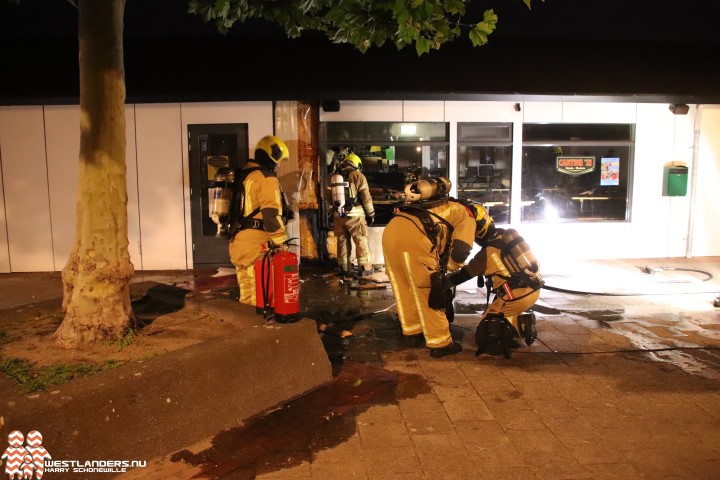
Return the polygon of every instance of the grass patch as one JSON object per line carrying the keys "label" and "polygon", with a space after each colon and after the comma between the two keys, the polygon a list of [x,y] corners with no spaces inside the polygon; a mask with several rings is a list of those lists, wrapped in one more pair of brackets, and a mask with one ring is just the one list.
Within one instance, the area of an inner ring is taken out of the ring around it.
{"label": "grass patch", "polygon": [[115,346],[122,350],[132,345],[135,340],[135,331],[132,329],[128,329],[123,336],[113,340],[107,341],[108,345]]}
{"label": "grass patch", "polygon": [[15,381],[21,388],[24,393],[28,393],[46,390],[50,386],[66,383],[74,378],[89,376],[119,366],[121,362],[114,360],[109,360],[101,364],[93,364],[85,363],[74,365],[57,364],[46,366],[37,366],[25,360],[14,358],[6,359],[0,357],[0,371]]}
{"label": "grass patch", "polygon": [[9,340],[6,333],[3,329],[0,329],[0,344],[2,344],[8,342]]}

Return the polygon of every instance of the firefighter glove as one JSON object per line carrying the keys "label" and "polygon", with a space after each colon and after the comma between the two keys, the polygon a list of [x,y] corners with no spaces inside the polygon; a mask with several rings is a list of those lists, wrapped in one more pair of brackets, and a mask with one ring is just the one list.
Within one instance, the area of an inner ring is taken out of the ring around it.
{"label": "firefighter glove", "polygon": [[451,288],[463,283],[469,280],[473,277],[466,268],[460,268],[446,276],[446,288]]}

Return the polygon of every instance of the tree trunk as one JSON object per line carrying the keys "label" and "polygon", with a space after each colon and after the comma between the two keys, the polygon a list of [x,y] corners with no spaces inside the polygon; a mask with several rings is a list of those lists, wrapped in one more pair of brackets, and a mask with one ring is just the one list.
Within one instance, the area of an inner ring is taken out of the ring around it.
{"label": "tree trunk", "polygon": [[109,338],[118,338],[125,334],[133,317],[129,294],[129,281],[133,273],[128,250],[126,169],[125,160],[126,137],[125,124],[125,86],[123,56],[123,24],[124,0],[78,0],[81,129],[75,245],[63,272],[65,318],[55,334],[58,344],[67,347],[75,347],[83,343]]}

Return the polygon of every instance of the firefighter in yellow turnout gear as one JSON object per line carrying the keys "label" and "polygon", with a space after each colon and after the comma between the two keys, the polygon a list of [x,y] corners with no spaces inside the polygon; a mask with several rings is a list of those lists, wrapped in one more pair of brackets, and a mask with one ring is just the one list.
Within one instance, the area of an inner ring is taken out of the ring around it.
{"label": "firefighter in yellow turnout gear", "polygon": [[355,243],[355,254],[360,275],[372,274],[373,269],[370,257],[368,239],[368,225],[373,225],[375,213],[371,195],[366,177],[361,172],[362,163],[359,157],[347,148],[340,152],[337,170],[342,176],[347,184],[347,193],[345,197],[345,204],[335,208],[333,220],[333,232],[337,240],[337,263],[342,274],[350,273],[352,248],[352,243]]}
{"label": "firefighter in yellow turnout gear", "polygon": [[[447,260],[446,271],[453,271],[461,267],[470,253],[475,231],[475,221],[465,206],[442,195],[450,189],[450,181],[440,176],[444,186],[440,191],[441,195],[429,196],[438,199],[423,206],[418,202],[418,210],[425,210],[429,214],[418,216],[418,211],[413,211],[413,202],[409,202],[409,208],[401,206],[385,228],[382,239],[385,267],[397,305],[398,314],[403,334],[408,338],[424,338],[426,346],[431,349],[431,356],[436,357],[457,353],[461,350],[460,344],[452,340],[448,321],[444,309],[435,309],[428,306],[431,286],[431,273],[443,271],[445,266],[441,264]],[[435,233],[434,239],[428,236],[426,226]],[[424,200],[421,195],[414,200]],[[444,252],[448,260],[441,258]]]}
{"label": "firefighter in yellow turnout gear", "polygon": [[256,306],[256,282],[254,268],[255,261],[262,256],[262,245],[271,242],[276,245],[284,245],[287,240],[284,217],[288,214],[283,200],[284,196],[275,172],[280,161],[289,159],[289,149],[282,140],[274,136],[266,136],[257,143],[254,156],[240,172],[248,174],[243,182],[245,190],[245,200],[239,229],[230,242],[229,247],[230,258],[235,267],[240,291],[240,303]]}
{"label": "firefighter in yellow turnout gear", "polygon": [[490,284],[485,287],[496,296],[482,315],[481,322],[494,316],[504,316],[512,328],[513,336],[524,338],[527,345],[533,343],[537,335],[534,314],[526,313],[538,300],[543,282],[537,261],[522,237],[513,229],[496,228],[492,219],[481,205],[472,205],[476,212],[477,227],[475,241],[482,249],[462,269],[447,277],[446,288],[451,288],[477,276],[485,276]]}

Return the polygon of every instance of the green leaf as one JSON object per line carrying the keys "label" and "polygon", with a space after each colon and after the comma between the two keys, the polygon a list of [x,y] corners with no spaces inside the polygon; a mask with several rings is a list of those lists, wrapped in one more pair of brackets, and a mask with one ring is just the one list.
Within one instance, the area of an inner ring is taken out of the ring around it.
{"label": "green leaf", "polygon": [[228,11],[229,13],[230,4],[229,0],[216,0],[215,3],[214,8],[217,13],[218,16],[222,16],[223,17],[227,16]]}
{"label": "green leaf", "polygon": [[469,33],[469,38],[474,46],[481,46],[487,43],[487,35],[480,29],[476,27],[472,29]]}
{"label": "green leaf", "polygon": [[419,37],[416,41],[416,51],[418,55],[419,56],[430,51],[430,41],[427,39],[423,37]]}
{"label": "green leaf", "polygon": [[461,15],[465,13],[465,2],[461,0],[446,0],[444,3],[444,7],[446,11],[450,14],[459,14]]}

